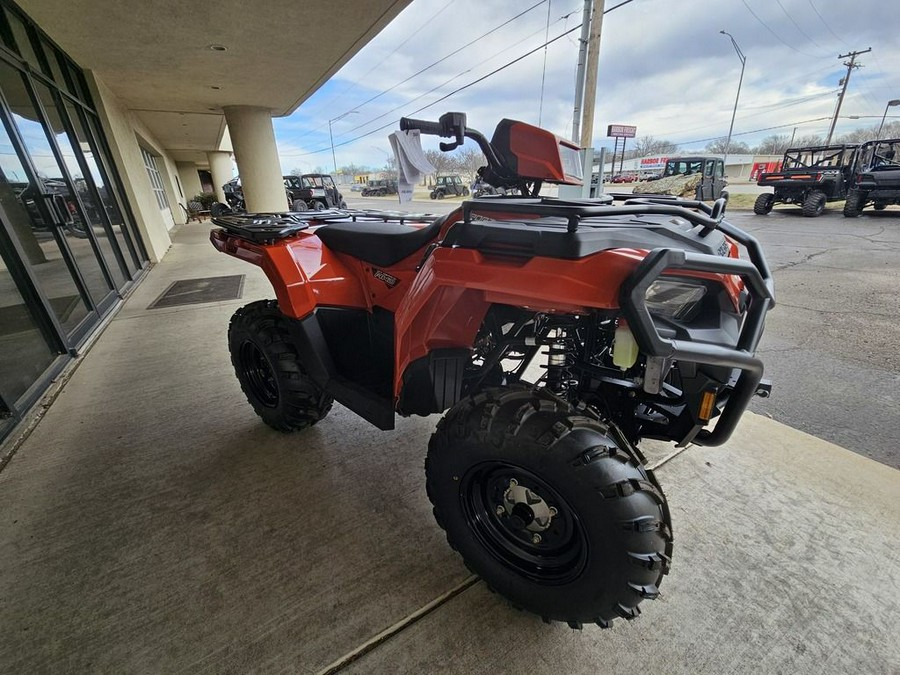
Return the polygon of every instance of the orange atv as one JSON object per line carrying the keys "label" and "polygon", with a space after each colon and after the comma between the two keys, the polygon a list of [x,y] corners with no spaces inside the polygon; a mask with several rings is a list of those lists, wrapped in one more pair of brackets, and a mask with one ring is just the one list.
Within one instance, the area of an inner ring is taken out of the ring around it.
{"label": "orange atv", "polygon": [[[235,312],[228,334],[232,362],[244,393],[262,420],[281,432],[301,430],[326,417],[335,399],[383,431],[393,429],[395,416],[445,414],[428,444],[425,485],[438,523],[468,566],[514,605],[575,627],[591,621],[605,627],[616,617],[635,618],[642,600],[656,597],[672,556],[671,516],[661,489],[636,446],[643,437],[712,446],[726,442],[753,395],[768,395],[761,361],[754,355],[774,296],[771,276],[757,241],[723,219],[725,200],[712,205],[666,197],[569,201],[538,197],[542,182],[577,184],[581,181],[578,148],[546,131],[521,122],[502,120],[490,141],[465,125],[465,115],[450,112],[435,122],[402,119],[401,128],[455,139],[440,146],[449,151],[468,138],[478,142],[489,163],[482,171],[489,184],[521,191],[522,197],[491,197],[467,202],[446,217],[358,211],[229,215],[215,218],[211,240],[218,250],[260,266],[272,282],[277,300],[256,301]],[[750,259],[739,259],[739,245]]]}

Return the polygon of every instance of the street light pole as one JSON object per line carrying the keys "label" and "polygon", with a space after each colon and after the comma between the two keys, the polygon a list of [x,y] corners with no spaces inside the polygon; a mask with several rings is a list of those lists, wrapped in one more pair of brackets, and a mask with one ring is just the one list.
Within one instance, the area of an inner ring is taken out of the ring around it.
{"label": "street light pole", "polygon": [[885,109],[875,140],[879,140],[884,124],[887,112],[890,107],[900,105],[900,99],[895,99],[887,102]]}
{"label": "street light pole", "polygon": [[337,170],[335,153],[333,137],[332,130],[332,123],[340,120],[350,114],[355,114],[359,112],[356,110],[352,110],[344,113],[335,118],[329,119],[328,122],[330,142],[332,154],[334,170],[334,173],[337,174]]}
{"label": "street light pole", "polygon": [[745,68],[746,58],[739,47],[734,37],[729,33],[720,29],[720,33],[729,37],[738,56],[742,64],[741,72],[734,105],[733,113],[726,142],[723,160],[723,166],[727,164],[727,160],[737,108],[739,100],[743,77]]}

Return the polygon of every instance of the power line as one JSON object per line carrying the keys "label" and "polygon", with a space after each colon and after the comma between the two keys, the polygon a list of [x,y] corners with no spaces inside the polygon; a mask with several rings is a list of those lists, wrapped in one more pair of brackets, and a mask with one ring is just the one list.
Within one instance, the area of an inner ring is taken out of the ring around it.
{"label": "power line", "polygon": [[[733,136],[737,136],[748,135],[761,132],[790,127],[803,125],[830,119],[830,117],[820,117],[807,120],[772,126],[733,134]],[[723,136],[719,135],[714,137],[692,140],[678,143],[679,146],[720,140]]]}
{"label": "power line", "polygon": [[[342,135],[345,136],[368,126],[374,122],[410,105],[415,102],[437,91],[462,76],[472,71],[477,66],[473,66],[455,75],[447,80],[427,91],[404,102],[399,105],[352,128],[345,131]],[[489,57],[480,61],[477,65],[482,65],[487,63],[502,54],[526,42],[532,37],[543,31],[545,29],[539,29],[529,35],[519,39],[515,44],[508,46]],[[561,17],[554,22],[555,24],[566,19],[578,10],[576,10]]]}
{"label": "power line", "polygon": [[[433,106],[462,91],[467,89],[512,66],[544,48],[544,43],[492,71],[416,110],[410,112],[408,116],[414,115]],[[377,128],[341,143],[336,143],[334,147],[340,147],[354,142],[390,127],[399,121],[399,118]],[[307,156],[330,151],[330,144],[328,147],[318,150],[301,153],[282,153],[283,156]],[[581,26],[577,25],[550,40],[545,44],[551,44],[561,39],[576,30],[580,30]],[[626,0],[625,5],[632,0]]]}
{"label": "power line", "polygon": [[745,7],[756,20],[764,27],[780,42],[792,50],[802,55],[814,58],[826,58],[825,56],[809,54],[798,49],[783,39],[764,21],[755,13],[749,5],[746,0],[741,0],[741,1]]}
{"label": "power line", "polygon": [[846,46],[850,46],[841,37],[834,32],[819,11],[814,4],[812,0],[808,0],[809,4],[822,23],[831,34]]}
{"label": "power line", "polygon": [[[455,0],[450,0],[416,28],[410,32],[409,36],[399,44],[386,56],[364,73],[359,79],[363,79],[376,70],[405,45],[420,34],[421,31],[452,5]],[[341,91],[322,103],[320,107],[326,108],[333,102],[341,97],[356,86],[357,82],[351,82],[348,86]],[[314,131],[324,127],[327,122],[313,130]]]}
{"label": "power line", "polygon": [[368,99],[362,103],[355,106],[351,109],[355,110],[368,104],[418,76],[437,65],[443,62],[500,29],[511,23],[544,3],[548,0],[541,0],[513,17],[446,55],[440,59],[421,69],[400,82]]}
{"label": "power line", "polygon": [[823,49],[822,46],[815,42],[812,37],[807,34],[794,19],[784,6],[780,0],[776,0],[777,3],[787,17],[788,19],[803,36],[818,48]]}

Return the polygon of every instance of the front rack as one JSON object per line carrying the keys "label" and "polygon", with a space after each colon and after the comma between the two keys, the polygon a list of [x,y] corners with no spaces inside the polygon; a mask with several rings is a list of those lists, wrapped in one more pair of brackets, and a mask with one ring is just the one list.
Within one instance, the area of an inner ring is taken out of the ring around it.
{"label": "front rack", "polygon": [[724,218],[726,200],[722,197],[711,206],[701,201],[688,200],[662,195],[644,195],[632,198],[628,195],[611,195],[616,200],[624,200],[622,207],[582,200],[563,200],[551,198],[519,198],[483,199],[463,202],[463,222],[470,223],[474,214],[495,213],[512,213],[532,215],[564,217],[567,221],[567,232],[576,232],[583,218],[616,217],[635,215],[669,215],[679,217],[702,227],[705,234],[718,229]]}

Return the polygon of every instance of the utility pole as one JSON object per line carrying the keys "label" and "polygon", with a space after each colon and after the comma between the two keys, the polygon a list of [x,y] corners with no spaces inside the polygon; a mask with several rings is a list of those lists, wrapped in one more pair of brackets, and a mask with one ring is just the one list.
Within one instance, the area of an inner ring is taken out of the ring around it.
{"label": "utility pole", "polygon": [[584,7],[578,61],[576,75],[575,105],[574,107],[572,131],[572,140],[575,144],[580,142],[580,125],[583,100],[586,58],[590,29],[590,20],[591,16],[592,0],[584,0]]}
{"label": "utility pole", "polygon": [[850,61],[845,61],[844,64],[847,68],[847,73],[842,82],[843,86],[839,96],[833,119],[825,143],[826,145],[830,145],[835,127],[838,119],[843,100],[850,78],[852,70],[861,66],[855,63],[855,58],[859,55],[871,52],[871,47],[862,51],[853,51],[847,54],[837,56],[840,59],[850,57]]}
{"label": "utility pole", "polygon": [[593,6],[590,27],[590,35],[588,45],[588,51],[583,102],[583,108],[580,145],[583,149],[592,147],[594,111],[595,107],[600,40],[604,10],[605,0],[593,0]]}

